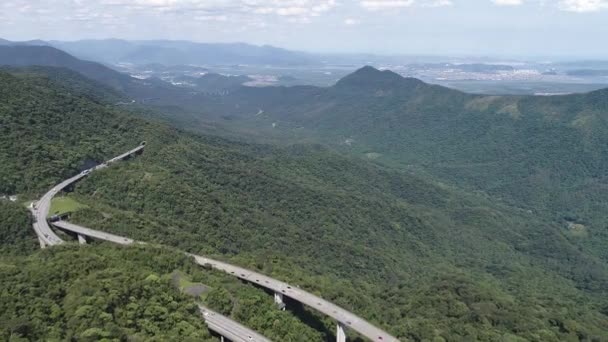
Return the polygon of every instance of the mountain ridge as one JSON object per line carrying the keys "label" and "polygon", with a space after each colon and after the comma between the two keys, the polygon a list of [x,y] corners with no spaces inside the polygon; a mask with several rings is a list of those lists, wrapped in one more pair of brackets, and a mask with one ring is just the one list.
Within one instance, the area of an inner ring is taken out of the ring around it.
{"label": "mountain ridge", "polygon": [[[329,300],[359,313],[404,339],[450,339],[491,341],[508,337],[560,341],[572,335],[590,339],[605,337],[605,317],[601,312],[605,299],[601,296],[608,274],[606,265],[564,237],[559,228],[538,220],[534,215],[411,173],[360,160],[317,145],[294,145],[287,147],[232,142],[226,139],[185,133],[162,124],[149,122],[116,108],[99,105],[56,86],[0,72],[0,100],[8,105],[0,107],[0,151],[10,151],[0,169],[1,184],[11,193],[44,191],[55,182],[78,171],[78,166],[88,159],[97,160],[146,139],[146,151],[140,157],[91,174],[66,196],[87,206],[71,214],[73,222],[146,241],[162,243],[191,252],[223,258],[323,294]],[[568,324],[568,331],[553,328]]]}
{"label": "mountain ridge", "polygon": [[332,88],[373,88],[386,89],[399,86],[411,86],[411,87],[428,85],[427,83],[415,78],[406,78],[390,70],[380,70],[369,65],[362,67],[340,79]]}
{"label": "mountain ridge", "polygon": [[105,84],[114,84],[114,86],[119,88],[133,79],[129,76],[121,73],[98,63],[81,60],[61,50],[48,46],[0,46],[0,65],[19,66],[29,66],[36,65],[43,66],[62,67],[76,71],[87,77]]}
{"label": "mountain ridge", "polygon": [[584,248],[591,248],[599,256],[608,260],[606,241],[608,237],[603,228],[608,222],[600,213],[607,211],[608,193],[601,190],[608,182],[602,170],[608,169],[608,88],[587,93],[553,96],[497,96],[469,94],[365,67],[329,88],[304,87],[282,88],[241,88],[223,97],[206,97],[199,107],[202,111],[230,117],[232,121],[263,134],[287,141],[294,136],[300,139],[322,142],[347,153],[395,166],[427,172],[449,183],[475,191],[481,191],[514,205],[534,211],[562,226],[568,235],[569,217],[588,224],[589,238],[576,240]]}
{"label": "mountain ridge", "polygon": [[51,41],[50,44],[80,57],[108,63],[129,62],[140,64],[157,63],[167,65],[190,64],[249,64],[302,65],[318,64],[318,62],[307,53],[289,50],[267,45],[260,46],[244,43],[202,43],[179,40],[135,40],[131,41],[116,39],[108,40],[60,41]]}

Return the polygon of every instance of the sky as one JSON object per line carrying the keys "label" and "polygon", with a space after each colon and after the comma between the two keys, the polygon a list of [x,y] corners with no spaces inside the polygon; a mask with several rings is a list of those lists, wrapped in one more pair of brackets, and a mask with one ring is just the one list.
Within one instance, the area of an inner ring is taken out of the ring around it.
{"label": "sky", "polygon": [[33,39],[56,40],[101,39],[109,38],[132,39],[169,39],[205,42],[241,42],[272,45],[291,49],[314,52],[350,53],[355,52],[380,54],[500,56],[566,56],[590,58],[608,58],[608,0],[0,0],[0,37],[11,40],[26,40]]}

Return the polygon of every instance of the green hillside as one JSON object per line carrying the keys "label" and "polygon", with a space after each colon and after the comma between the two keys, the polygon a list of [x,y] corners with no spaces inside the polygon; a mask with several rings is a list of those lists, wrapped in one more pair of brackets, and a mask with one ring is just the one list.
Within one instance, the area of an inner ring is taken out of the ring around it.
{"label": "green hillside", "polygon": [[110,85],[116,88],[125,88],[131,83],[135,82],[135,79],[111,69],[99,63],[80,60],[62,51],[49,46],[26,46],[14,45],[12,46],[0,46],[0,65],[19,67],[33,66],[40,66],[61,67],[70,69],[101,83]]}
{"label": "green hillside", "polygon": [[100,104],[94,102],[89,98],[72,94],[70,90],[56,85],[51,79],[26,77],[21,74],[16,76],[0,71],[0,158],[3,162],[0,166],[0,192],[5,194],[38,192],[46,189],[90,164],[104,160],[108,155],[119,154],[125,146],[135,146],[140,142],[139,137],[149,124],[120,114]]}
{"label": "green hillside", "polygon": [[[140,239],[222,258],[296,284],[356,312],[405,340],[489,341],[526,339],[531,341],[600,340],[608,338],[607,301],[608,268],[605,262],[571,240],[563,228],[524,210],[502,204],[490,197],[469,193],[422,176],[377,165],[337,153],[318,145],[296,145],[285,147],[244,143],[186,133],[124,113],[40,79],[0,73],[1,173],[3,192],[40,194],[55,183],[78,171],[81,166],[107,158],[147,140],[144,155],[95,173],[77,185],[70,197],[87,206],[74,214],[71,221]],[[318,330],[317,337],[332,338],[333,322],[310,311],[297,313]],[[31,284],[22,271],[23,267],[12,268],[9,287]],[[288,330],[266,327],[269,332],[295,342],[299,335],[286,335]],[[127,270],[138,265],[123,262],[136,258],[128,248],[120,259]],[[75,282],[93,281],[83,275],[75,274]],[[144,281],[146,268],[132,276]],[[58,258],[71,260],[70,253],[89,253],[76,250]],[[63,334],[73,331],[58,323]],[[170,271],[170,267],[156,272],[159,276]],[[246,321],[252,312],[237,316]],[[417,87],[428,87],[413,80]]]}
{"label": "green hillside", "polygon": [[[474,191],[481,191],[510,205],[528,210],[562,227],[565,234],[573,233],[568,229],[574,224],[586,226],[587,239],[577,239],[582,248],[590,249],[604,260],[608,260],[608,236],[605,228],[608,223],[603,213],[608,210],[607,180],[605,171],[608,167],[608,91],[602,90],[584,94],[544,97],[522,96],[487,96],[467,94],[443,87],[426,84],[416,79],[404,78],[394,73],[365,67],[328,88],[303,87],[281,88],[243,88],[224,97],[209,97],[201,110],[229,116],[234,127],[247,127],[261,135],[275,136],[287,140],[299,139],[316,140],[366,159],[371,159],[404,169],[428,173],[448,183]],[[262,115],[252,115],[259,110],[264,110]]]}
{"label": "green hillside", "polygon": [[[274,340],[304,338],[308,340],[321,340],[320,334],[289,313],[277,310],[271,298],[261,290],[242,283],[226,274],[204,270],[180,253],[150,246],[125,248],[108,245],[87,246],[69,245],[36,252],[26,257],[6,259],[0,255],[0,339],[4,341],[70,341],[218,341],[208,332],[196,303],[201,303],[225,314],[232,316]],[[194,282],[203,286],[203,293],[196,299],[180,289],[175,275],[187,276]]]}

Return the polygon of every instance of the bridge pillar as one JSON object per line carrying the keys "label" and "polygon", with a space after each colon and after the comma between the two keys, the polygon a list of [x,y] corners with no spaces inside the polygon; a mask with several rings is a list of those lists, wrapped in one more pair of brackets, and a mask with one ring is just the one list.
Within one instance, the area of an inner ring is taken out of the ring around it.
{"label": "bridge pillar", "polygon": [[285,310],[286,304],[285,306],[283,295],[282,293],[275,292],[274,295],[274,302],[276,303],[280,310]]}
{"label": "bridge pillar", "polygon": [[342,323],[338,322],[337,324],[336,341],[339,342],[346,342],[346,338],[345,329],[344,325]]}
{"label": "bridge pillar", "polygon": [[38,238],[40,244],[40,248],[43,249],[47,247],[47,246],[43,239],[39,237]]}
{"label": "bridge pillar", "polygon": [[79,244],[86,244],[87,242],[86,237],[80,234],[77,234],[78,238]]}
{"label": "bridge pillar", "polygon": [[224,342],[225,340],[224,341],[224,336],[220,335],[220,342]]}

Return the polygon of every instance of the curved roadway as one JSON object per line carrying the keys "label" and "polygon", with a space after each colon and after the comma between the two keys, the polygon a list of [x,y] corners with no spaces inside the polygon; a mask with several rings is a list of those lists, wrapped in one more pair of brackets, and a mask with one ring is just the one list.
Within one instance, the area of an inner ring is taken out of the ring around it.
{"label": "curved roadway", "polygon": [[63,243],[64,241],[53,232],[47,222],[47,217],[50,210],[51,202],[52,198],[66,187],[87,175],[81,173],[68,179],[57,185],[44,195],[41,199],[37,201],[33,207],[34,219],[34,229],[40,240],[47,246],[51,246]]}
{"label": "curved roadway", "polygon": [[[398,339],[371,324],[360,317],[334,304],[308,292],[293,287],[286,283],[247,269],[205,257],[187,253],[200,265],[212,267],[261,286],[282,294],[309,306],[333,318],[344,326],[354,330],[373,341],[398,342]],[[50,190],[33,206],[32,211],[35,217],[35,222],[33,226],[41,242],[50,246],[65,242],[53,232],[48,224],[47,220],[52,198],[66,187],[86,176],[92,171],[107,167],[108,164],[115,162],[144,149],[145,143],[135,148],[93,168],[84,171],[79,174],[64,181]],[[59,228],[82,235],[121,244],[133,244],[134,240],[60,221],[52,224]]]}
{"label": "curved roadway", "polygon": [[[68,186],[85,177],[92,171],[101,169],[106,167],[110,164],[123,159],[130,155],[138,152],[144,148],[145,143],[133,149],[90,169],[85,170],[78,174],[62,182],[54,187],[49,191],[39,200],[32,205],[31,209],[34,216],[34,220],[33,227],[43,246],[51,246],[65,243],[62,239],[58,237],[50,227],[47,220],[49,214],[52,198]],[[199,309],[204,318],[205,322],[209,329],[218,333],[234,342],[272,342],[263,336],[231,319],[213,311],[199,304]],[[110,241],[119,244],[131,244],[135,242],[134,240],[107,233],[96,231],[82,227],[74,226],[66,222],[57,222],[57,226],[63,225],[64,230],[74,231],[76,227],[80,231],[80,235],[87,236],[98,239]]]}
{"label": "curved roadway", "polygon": [[47,246],[51,246],[63,243],[64,241],[53,232],[48,224],[47,219],[50,210],[52,198],[68,186],[83,178],[88,175],[91,171],[101,169],[107,167],[107,165],[122,159],[130,155],[138,152],[144,149],[145,143],[135,148],[90,169],[83,171],[77,175],[70,178],[62,182],[54,187],[44,195],[41,199],[34,203],[31,209],[34,216],[34,222],[33,227],[41,242],[42,243]]}
{"label": "curved roadway", "polygon": [[[212,259],[202,256],[186,253],[188,255],[194,258],[197,264],[207,267],[209,266],[233,275],[239,278],[269,289],[287,296],[323,313],[333,318],[345,326],[357,332],[373,341],[377,341],[398,342],[398,339],[371,324],[360,317],[332,303],[306,291],[294,287],[286,283],[247,269]],[[123,244],[131,244],[137,241],[116,235],[98,231],[63,221],[59,221],[52,224],[58,228],[75,233],[116,243]]]}
{"label": "curved roadway", "polygon": [[[207,308],[199,304],[200,312],[203,314],[205,321],[210,330],[214,331],[234,342],[270,342],[270,340],[263,336],[231,319]],[[143,244],[143,242],[138,242],[131,239],[112,234],[94,230],[76,225],[63,221],[52,222],[52,225],[65,231],[72,232],[81,235],[118,244],[127,245],[138,243]]]}
{"label": "curved roadway", "polygon": [[299,288],[295,288],[289,284],[250,270],[198,255],[188,254],[192,256],[199,265],[209,266],[233,275],[239,278],[259,285],[291,298],[323,313],[339,322],[344,326],[349,328],[368,338],[373,341],[380,341],[397,342],[398,340],[386,332],[376,327],[360,317],[330,302]]}

